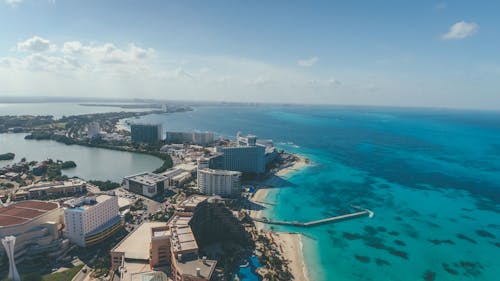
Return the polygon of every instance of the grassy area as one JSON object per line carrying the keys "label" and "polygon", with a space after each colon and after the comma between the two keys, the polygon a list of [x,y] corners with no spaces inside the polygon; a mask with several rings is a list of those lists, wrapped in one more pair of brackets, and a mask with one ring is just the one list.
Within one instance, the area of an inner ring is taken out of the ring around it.
{"label": "grassy area", "polygon": [[67,281],[72,280],[75,275],[82,269],[84,265],[82,264],[62,272],[53,273],[42,276],[42,281]]}

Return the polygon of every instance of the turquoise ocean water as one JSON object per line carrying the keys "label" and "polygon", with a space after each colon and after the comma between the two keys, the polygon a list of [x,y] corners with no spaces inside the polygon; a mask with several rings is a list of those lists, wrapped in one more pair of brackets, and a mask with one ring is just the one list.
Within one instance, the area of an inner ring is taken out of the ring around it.
{"label": "turquoise ocean water", "polygon": [[304,256],[311,280],[499,280],[500,264],[500,113],[450,110],[351,107],[270,106],[251,107],[200,107],[192,112],[176,114],[143,116],[142,121],[163,123],[165,130],[209,130],[225,136],[234,135],[238,131],[255,134],[262,138],[272,138],[278,147],[307,156],[314,163],[306,169],[293,173],[283,180],[280,187],[271,190],[266,200],[278,203],[274,208],[265,210],[265,215],[273,219],[307,221],[349,212],[352,204],[369,208],[375,212],[374,219],[364,218],[311,228],[277,227],[278,230],[304,232]]}

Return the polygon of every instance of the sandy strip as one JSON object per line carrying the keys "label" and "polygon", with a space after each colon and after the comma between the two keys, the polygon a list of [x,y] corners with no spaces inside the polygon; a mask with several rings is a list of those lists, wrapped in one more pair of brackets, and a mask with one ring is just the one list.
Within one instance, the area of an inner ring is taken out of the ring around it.
{"label": "sandy strip", "polygon": [[307,271],[305,264],[302,250],[303,246],[302,241],[302,235],[293,233],[276,232],[273,236],[275,241],[282,252],[283,256],[286,260],[290,261],[289,268],[294,277],[294,280],[299,281],[309,281]]}
{"label": "sandy strip", "polygon": [[[268,189],[258,189],[255,193],[251,199],[251,201],[255,202],[256,204],[263,205],[262,203],[258,202],[259,201],[263,201],[266,197],[269,191]],[[260,218],[261,216],[261,210],[250,210],[250,217],[256,218]],[[255,226],[258,231],[262,230],[264,226],[264,224],[260,222],[254,222]]]}

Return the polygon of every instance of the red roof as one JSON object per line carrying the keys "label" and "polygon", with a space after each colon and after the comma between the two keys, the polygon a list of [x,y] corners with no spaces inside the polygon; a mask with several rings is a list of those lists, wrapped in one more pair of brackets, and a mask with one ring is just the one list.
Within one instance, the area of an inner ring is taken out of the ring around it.
{"label": "red roof", "polygon": [[58,208],[58,204],[53,202],[33,201],[21,201],[0,209],[0,227],[14,225],[23,223],[38,217],[51,210]]}

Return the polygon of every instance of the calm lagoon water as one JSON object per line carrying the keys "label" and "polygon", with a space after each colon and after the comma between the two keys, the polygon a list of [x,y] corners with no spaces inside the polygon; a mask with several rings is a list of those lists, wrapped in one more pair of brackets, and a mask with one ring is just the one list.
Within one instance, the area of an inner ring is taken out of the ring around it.
{"label": "calm lagoon water", "polygon": [[49,158],[63,160],[74,160],[78,167],[66,170],[63,173],[69,176],[77,176],[89,180],[97,179],[100,180],[110,180],[120,182],[124,176],[146,171],[152,171],[161,166],[163,161],[155,157],[148,155],[95,148],[73,145],[67,145],[53,141],[47,140],[38,141],[36,140],[24,140],[25,134],[0,134],[0,153],[12,152],[16,154],[15,160],[9,161],[0,161],[0,167],[17,162],[24,157],[29,161],[34,160],[39,161]]}
{"label": "calm lagoon water", "polygon": [[376,213],[374,219],[364,218],[305,229],[279,226],[278,230],[305,232],[304,245],[305,260],[312,280],[406,280],[498,280],[500,267],[500,113],[447,110],[353,107],[271,106],[252,107],[198,107],[195,111],[179,114],[143,116],[141,120],[147,122],[161,122],[166,130],[210,130],[224,136],[235,135],[237,131],[253,133],[263,138],[272,138],[279,147],[309,157],[314,164],[288,177],[279,188],[273,189],[266,199],[278,205],[267,210],[265,215],[274,219],[307,221],[349,212],[351,204],[369,208]]}

